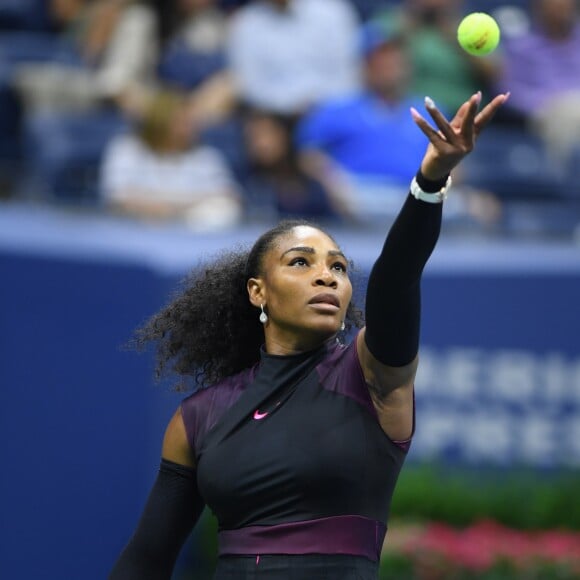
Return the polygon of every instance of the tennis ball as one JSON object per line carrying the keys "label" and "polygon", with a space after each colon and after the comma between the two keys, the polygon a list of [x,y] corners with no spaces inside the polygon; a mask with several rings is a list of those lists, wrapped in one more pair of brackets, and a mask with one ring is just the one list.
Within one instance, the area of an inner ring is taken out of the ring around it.
{"label": "tennis ball", "polygon": [[499,44],[500,36],[500,30],[496,21],[488,14],[479,12],[475,12],[466,16],[461,22],[458,28],[457,33],[458,42],[463,49],[470,54],[478,56],[486,55],[494,51]]}

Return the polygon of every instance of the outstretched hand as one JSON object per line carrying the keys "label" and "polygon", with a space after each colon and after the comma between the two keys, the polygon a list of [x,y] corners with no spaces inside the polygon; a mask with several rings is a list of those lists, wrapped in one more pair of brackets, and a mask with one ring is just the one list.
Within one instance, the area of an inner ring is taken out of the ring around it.
{"label": "outstretched hand", "polygon": [[509,99],[509,93],[498,95],[478,113],[481,100],[481,91],[470,97],[458,110],[454,118],[449,122],[428,96],[425,100],[425,105],[437,128],[433,128],[416,109],[411,108],[411,113],[415,122],[430,141],[421,164],[421,172],[427,179],[438,180],[448,175],[473,148],[480,133],[491,120],[497,111]]}

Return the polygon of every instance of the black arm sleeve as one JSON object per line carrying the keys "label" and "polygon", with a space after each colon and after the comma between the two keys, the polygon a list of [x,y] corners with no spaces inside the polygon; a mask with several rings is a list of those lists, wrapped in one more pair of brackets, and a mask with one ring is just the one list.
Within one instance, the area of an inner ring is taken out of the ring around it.
{"label": "black arm sleeve", "polygon": [[[381,253],[371,271],[368,283],[365,308],[366,327],[365,342],[372,355],[383,364],[396,367],[407,365],[414,359],[418,351],[420,322],[420,281],[423,269],[433,250],[438,239],[441,227],[442,203],[433,204],[418,200],[409,194],[387,237]],[[436,192],[445,185],[446,178],[436,182],[426,180],[419,171],[417,175],[418,184],[425,192]]]}
{"label": "black arm sleeve", "polygon": [[121,554],[109,576],[109,580],[170,580],[174,565],[181,548],[203,510],[204,503],[199,494],[196,483],[195,470],[163,459],[158,474],[135,532]]}

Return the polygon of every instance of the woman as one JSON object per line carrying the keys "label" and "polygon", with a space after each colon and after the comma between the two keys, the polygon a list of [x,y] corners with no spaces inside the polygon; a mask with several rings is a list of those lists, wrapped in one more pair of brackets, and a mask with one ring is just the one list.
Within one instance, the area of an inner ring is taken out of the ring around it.
{"label": "woman", "polygon": [[156,91],[144,105],[139,121],[132,132],[118,135],[112,139],[106,148],[101,168],[100,187],[105,202],[111,209],[140,219],[184,221],[194,231],[222,229],[235,225],[242,217],[242,204],[239,189],[224,157],[218,149],[200,142],[197,112],[190,107],[184,94],[178,91],[165,89]]}
{"label": "woman", "polygon": [[329,234],[307,224],[284,223],[262,235],[248,254],[230,254],[208,269],[142,330],[141,340],[159,339],[160,371],[170,360],[177,374],[194,374],[209,386],[186,398],[169,423],[164,439],[160,471],[139,526],[112,572],[111,579],[169,579],[178,551],[207,503],[219,521],[219,558],[214,579],[376,579],[391,497],[414,430],[413,384],[417,366],[421,272],[438,238],[443,200],[449,173],[473,147],[477,136],[509,95],[499,95],[479,113],[480,92],[464,103],[449,124],[428,97],[425,105],[438,128],[434,128],[413,108],[410,113],[430,142],[408,197],[371,272],[366,297],[366,324],[347,347],[335,339],[346,321],[357,321],[350,303],[352,291],[344,255]]}
{"label": "woman", "polygon": [[244,177],[245,189],[259,215],[273,213],[280,219],[291,219],[299,216],[304,219],[349,219],[353,217],[342,192],[332,179],[325,179],[322,171],[315,172],[310,169],[316,161],[312,160],[311,165],[303,164],[300,159],[294,143],[297,118],[254,108],[247,108],[243,115],[244,148],[247,152],[248,164]]}

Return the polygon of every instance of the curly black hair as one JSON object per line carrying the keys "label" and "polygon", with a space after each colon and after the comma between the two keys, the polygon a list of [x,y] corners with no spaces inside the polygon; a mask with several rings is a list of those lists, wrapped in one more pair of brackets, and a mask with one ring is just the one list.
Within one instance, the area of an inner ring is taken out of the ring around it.
{"label": "curly black hair", "polygon": [[[284,236],[297,226],[306,225],[322,230],[319,226],[305,220],[285,220],[260,236],[250,250],[239,249],[220,253],[212,263],[198,266],[181,284],[181,288],[170,303],[137,329],[132,345],[142,350],[150,341],[157,345],[157,360],[155,375],[158,380],[167,374],[177,374],[181,379],[176,389],[184,391],[192,387],[206,387],[255,364],[260,359],[260,347],[264,342],[263,326],[259,321],[259,310],[250,303],[246,286],[248,278],[259,277],[263,272],[264,257],[280,237]],[[353,327],[361,328],[363,321],[362,312],[351,302],[347,309],[344,333],[348,333]]]}

